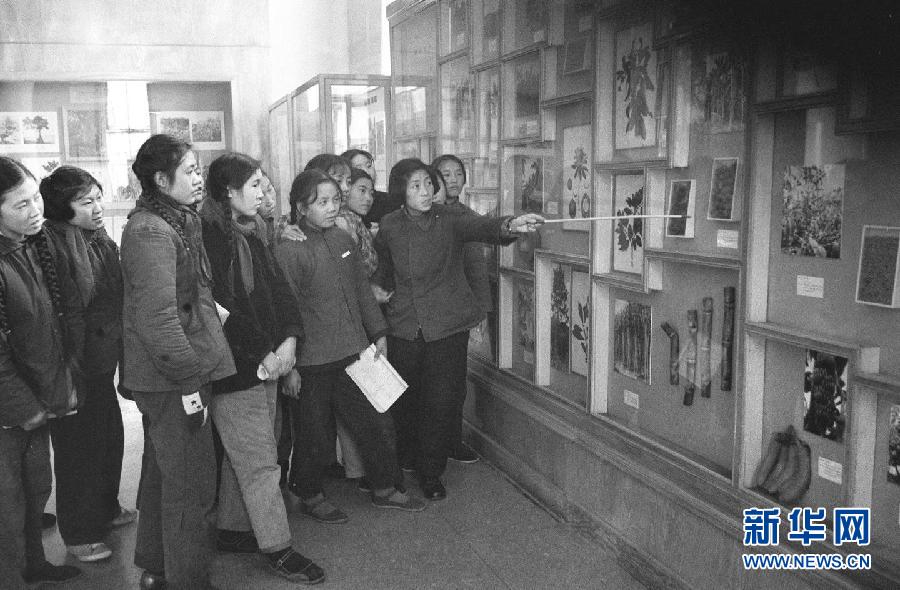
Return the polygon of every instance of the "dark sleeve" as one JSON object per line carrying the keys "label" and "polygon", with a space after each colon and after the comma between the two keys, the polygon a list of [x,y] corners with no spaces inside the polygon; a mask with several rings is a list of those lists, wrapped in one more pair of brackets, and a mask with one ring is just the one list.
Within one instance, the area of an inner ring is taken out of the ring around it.
{"label": "dark sleeve", "polygon": [[466,243],[463,248],[464,270],[467,282],[482,309],[486,313],[492,311],[494,307],[487,267],[487,262],[484,255],[484,247],[476,243]]}
{"label": "dark sleeve", "polygon": [[[63,329],[65,340],[64,344],[68,352],[67,359],[76,379],[82,376],[81,369],[84,359],[85,327],[84,311],[88,302],[83,302],[73,273],[78,272],[92,272],[88,269],[79,269],[65,262],[66,258],[56,251],[60,246],[48,236],[47,241],[53,258],[59,284],[61,309],[59,311],[63,314],[61,320],[64,324]],[[78,396],[83,401],[83,395]]]}
{"label": "dark sleeve", "polygon": [[374,341],[388,333],[388,326],[372,291],[368,276],[358,245],[354,245],[351,250],[353,278],[363,324],[370,341]]}
{"label": "dark sleeve", "polygon": [[[13,353],[6,335],[0,332],[0,426],[10,427],[19,426],[38,414],[43,408],[31,388],[20,376],[13,357]],[[0,289],[7,289],[2,276],[0,276]]]}
{"label": "dark sleeve", "polygon": [[[306,266],[299,248],[289,241],[284,240],[278,242],[275,247],[276,264],[297,304],[293,315],[297,315],[300,322],[299,304],[302,300],[300,286],[306,273]],[[298,338],[295,358],[299,362],[304,342]]]}
{"label": "dark sleeve", "polygon": [[505,232],[504,226],[512,216],[496,217],[481,216],[471,211],[453,212],[449,217],[453,226],[454,237],[459,240],[465,242],[479,242],[491,244],[508,245],[517,239],[516,235]]}
{"label": "dark sleeve", "polygon": [[394,270],[394,266],[388,242],[387,234],[384,228],[381,228],[375,238],[373,243],[378,259],[378,265],[370,280],[377,285],[389,292],[395,290]]}
{"label": "dark sleeve", "polygon": [[250,306],[247,298],[241,299],[235,289],[235,276],[240,274],[239,264],[233,256],[234,248],[220,229],[204,220],[202,236],[213,275],[212,292],[214,300],[230,313],[223,325],[223,330],[235,360],[243,360],[258,364],[271,350],[272,344],[269,337],[261,328]]}
{"label": "dark sleeve", "polygon": [[121,252],[123,271],[131,289],[132,297],[131,306],[138,311],[134,317],[134,327],[138,337],[151,355],[155,367],[170,380],[179,384],[179,390],[185,394],[197,391],[206,380],[199,358],[187,338],[179,320],[177,307],[176,278],[177,250],[173,240],[174,234],[148,225],[134,229],[123,238]]}
{"label": "dark sleeve", "polygon": [[291,288],[279,264],[273,258],[272,270],[273,281],[271,286],[274,311],[277,320],[281,322],[277,339],[276,347],[288,337],[296,337],[298,349],[302,344],[305,336],[298,300]]}

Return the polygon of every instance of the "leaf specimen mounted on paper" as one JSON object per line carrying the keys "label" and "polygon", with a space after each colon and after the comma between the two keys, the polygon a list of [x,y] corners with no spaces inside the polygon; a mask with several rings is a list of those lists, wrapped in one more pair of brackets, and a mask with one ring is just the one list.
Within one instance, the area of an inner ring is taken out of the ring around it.
{"label": "leaf specimen mounted on paper", "polygon": [[[617,221],[614,229],[613,270],[641,274],[643,265],[643,219],[625,218]],[[616,216],[631,215],[644,215],[644,179],[642,174],[616,175],[615,182],[615,212]]]}
{"label": "leaf specimen mounted on paper", "polygon": [[656,86],[653,78],[657,75],[656,55],[652,48],[651,24],[650,23],[616,32],[616,55],[618,66],[615,75],[616,89],[615,148],[620,149],[654,146],[656,142],[656,127],[651,106],[655,104],[655,96]]}
{"label": "leaf specimen mounted on paper", "polygon": [[845,167],[841,164],[820,166],[789,166],[784,174],[783,189],[783,203],[781,247],[783,252],[808,256],[831,258],[840,258],[843,193]]}
{"label": "leaf specimen mounted on paper", "polygon": [[570,266],[554,263],[552,267],[551,300],[551,328],[550,357],[551,365],[554,369],[566,372],[570,370],[569,358],[570,318],[570,286],[572,270]]}

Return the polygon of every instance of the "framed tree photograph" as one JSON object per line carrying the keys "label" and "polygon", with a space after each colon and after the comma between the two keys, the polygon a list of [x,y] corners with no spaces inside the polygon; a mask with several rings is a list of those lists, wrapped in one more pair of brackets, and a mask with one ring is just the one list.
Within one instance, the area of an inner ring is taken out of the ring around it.
{"label": "framed tree photograph", "polygon": [[[613,233],[613,251],[612,270],[626,273],[643,274],[644,227],[643,219],[628,218],[616,221]],[[616,216],[629,215],[640,215],[645,214],[645,191],[643,174],[626,173],[614,175],[614,210]]]}
{"label": "framed tree photograph", "polygon": [[589,372],[591,348],[590,343],[590,275],[586,272],[573,270],[572,274],[571,301],[571,314],[570,362],[572,372],[587,377]]}
{"label": "framed tree photograph", "polygon": [[713,134],[743,131],[746,111],[746,94],[745,90],[746,64],[741,53],[734,51],[720,51],[710,52],[698,48],[693,52],[691,90],[692,100],[691,117],[692,123],[700,127],[704,132]]}
{"label": "framed tree photograph", "polygon": [[184,141],[190,142],[195,150],[226,150],[224,111],[198,111],[176,112],[169,111],[151,113],[151,132],[156,133],[165,133]]}
{"label": "framed tree photograph", "polygon": [[666,220],[666,237],[689,238],[694,238],[695,184],[695,180],[673,180],[670,185],[668,201],[667,214],[685,216],[680,218],[670,218]]}
{"label": "framed tree photograph", "polygon": [[739,158],[714,158],[712,168],[707,216],[707,220],[726,221],[732,221],[736,219],[734,208],[736,187],[737,183]]}
{"label": "framed tree photograph", "polygon": [[522,352],[523,361],[527,364],[535,365],[535,328],[534,287],[533,283],[522,280],[514,280],[514,302],[513,300],[516,321],[514,331],[514,342]]}
{"label": "framed tree photograph", "polygon": [[848,359],[820,351],[807,350],[803,393],[805,413],[802,426],[806,432],[838,442],[842,442],[846,423],[846,406],[848,387]]}
{"label": "framed tree photograph", "polygon": [[557,214],[556,211],[545,210],[543,171],[543,158],[517,155],[513,157],[516,183],[516,211],[538,213]]}
{"label": "framed tree photograph", "polygon": [[890,405],[890,416],[888,450],[887,481],[900,486],[900,405]]}
{"label": "framed tree photograph", "polygon": [[822,166],[789,166],[783,175],[783,202],[781,248],[784,253],[798,255],[840,259],[845,168],[842,163]]}
{"label": "framed tree photograph", "polygon": [[511,139],[534,137],[540,137],[541,60],[539,52],[533,52],[504,63],[502,67],[503,71],[504,137]]}
{"label": "framed tree photograph", "polygon": [[856,291],[856,302],[880,307],[893,308],[900,308],[900,290],[897,285],[900,280],[900,227],[892,227],[865,225],[862,232]]}
{"label": "framed tree photograph", "polygon": [[66,160],[71,161],[98,160],[107,159],[107,124],[106,113],[104,109],[64,109],[65,152]]}
{"label": "framed tree photograph", "polygon": [[652,48],[652,22],[639,25],[617,31],[615,35],[615,62],[614,129],[614,146],[616,150],[651,147],[656,145],[656,116],[653,109],[656,104],[656,94],[657,58],[656,53]]}
{"label": "framed tree photograph", "polygon": [[[592,160],[591,139],[591,125],[580,125],[564,128],[562,135],[563,177],[561,215],[567,219],[587,218],[591,216],[592,204],[592,181],[591,166]],[[571,222],[563,224],[563,229],[568,230],[590,232],[590,222]]]}
{"label": "framed tree photograph", "polygon": [[56,153],[60,152],[59,143],[59,125],[57,112],[0,112],[0,153]]}
{"label": "framed tree photograph", "polygon": [[623,300],[615,300],[613,331],[613,344],[614,372],[651,384],[651,349],[652,311],[649,305]]}

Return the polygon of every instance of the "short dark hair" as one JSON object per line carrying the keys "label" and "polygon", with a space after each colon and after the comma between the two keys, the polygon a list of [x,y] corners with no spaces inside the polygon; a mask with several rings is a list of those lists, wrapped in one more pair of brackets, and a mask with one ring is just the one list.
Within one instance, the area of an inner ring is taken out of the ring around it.
{"label": "short dark hair", "polygon": [[102,192],[102,185],[88,171],[73,166],[65,165],[57,168],[40,182],[40,191],[44,201],[44,216],[48,219],[56,221],[70,221],[75,215],[72,203],[87,194],[95,186]]}
{"label": "short dark hair", "polygon": [[304,171],[315,169],[319,170],[327,174],[335,167],[345,167],[349,170],[353,169],[349,161],[340,156],[329,153],[323,153],[315,156],[306,164]]}
{"label": "short dark hair", "polygon": [[307,206],[314,202],[317,197],[317,188],[320,184],[329,183],[333,185],[339,194],[342,192],[336,181],[335,181],[325,172],[316,168],[312,168],[304,171],[297,175],[292,184],[290,192],[290,210],[289,219],[291,224],[297,224],[299,220],[297,213],[297,205],[300,204]]}
{"label": "short dark hair", "polygon": [[442,186],[446,189],[446,184],[441,174],[435,166],[426,165],[426,169],[430,176],[433,187],[433,193],[435,194],[439,191]]}
{"label": "short dark hair", "polygon": [[392,167],[389,178],[388,187],[388,192],[392,197],[399,198],[401,202],[405,203],[406,199],[406,191],[409,180],[413,173],[420,171],[424,171],[430,175],[427,165],[418,158],[407,158],[399,161]]}
{"label": "short dark hair", "polygon": [[11,191],[17,188],[28,178],[34,179],[34,175],[20,161],[4,156],[0,156],[0,204],[5,198],[6,193]]}
{"label": "short dark hair", "polygon": [[361,179],[367,179],[371,182],[374,182],[370,174],[368,174],[365,170],[354,168],[352,168],[351,171],[349,182],[348,184],[352,186],[356,182]]}
{"label": "short dark hair", "polygon": [[442,154],[437,157],[433,160],[431,165],[438,170],[443,163],[447,161],[453,161],[459,165],[463,173],[463,182],[466,183],[467,181],[467,175],[466,168],[463,162],[456,156],[452,154]]}
{"label": "short dark hair", "polygon": [[185,156],[191,149],[191,144],[167,134],[156,134],[147,139],[138,150],[132,169],[141,184],[143,192],[151,193],[159,191],[154,177],[157,172],[163,172],[170,180],[174,180],[174,173]]}
{"label": "short dark hair", "polygon": [[341,154],[341,157],[350,162],[352,168],[352,159],[357,156],[361,155],[367,158],[371,164],[375,159],[371,153],[365,150],[359,149],[349,149]]}
{"label": "short dark hair", "polygon": [[210,164],[206,186],[208,196],[218,202],[223,202],[227,197],[229,188],[240,189],[255,172],[261,168],[259,162],[247,155],[237,152],[231,152],[219,156]]}

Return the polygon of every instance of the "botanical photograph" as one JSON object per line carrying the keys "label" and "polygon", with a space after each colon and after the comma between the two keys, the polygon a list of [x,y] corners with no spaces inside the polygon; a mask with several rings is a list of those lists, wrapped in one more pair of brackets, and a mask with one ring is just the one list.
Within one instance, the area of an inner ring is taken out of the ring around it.
{"label": "botanical photograph", "polygon": [[648,23],[619,31],[615,35],[616,56],[614,125],[615,129],[615,149],[623,149],[649,147],[656,145],[656,127],[652,108],[656,102],[656,87],[654,79],[657,73],[656,53],[652,48],[652,25]]}
{"label": "botanical photograph", "polygon": [[710,220],[734,220],[734,200],[737,180],[738,158],[715,158],[713,161],[707,217]]}
{"label": "botanical photograph", "polygon": [[744,130],[744,121],[746,106],[746,94],[744,88],[746,69],[745,60],[735,52],[726,51],[710,53],[695,50],[692,77],[692,121],[708,133],[720,133],[740,131]]}
{"label": "botanical photograph", "polygon": [[536,135],[539,131],[540,77],[541,68],[539,57],[525,57],[514,62],[514,136],[521,137]]}
{"label": "botanical photograph", "polygon": [[105,110],[89,110],[65,109],[65,151],[67,160],[91,160],[104,159],[107,154],[106,143],[107,123]]}
{"label": "botanical photograph", "polygon": [[789,166],[785,171],[783,181],[783,203],[781,248],[783,252],[796,255],[830,258],[840,258],[842,214],[845,168],[842,164],[819,166]]}
{"label": "botanical photograph", "polygon": [[532,283],[516,280],[515,285],[515,309],[516,313],[515,342],[521,347],[524,362],[533,365],[535,361],[535,328],[534,305],[534,287]]}
{"label": "botanical photograph", "polygon": [[590,348],[590,308],[589,304],[590,284],[590,276],[587,272],[573,271],[571,287],[571,320],[570,359],[572,372],[587,377],[589,370]]}
{"label": "botanical photograph", "polygon": [[686,216],[678,218],[670,218],[666,220],[666,237],[694,238],[695,180],[672,180],[670,187],[667,212],[668,215]]}
{"label": "botanical photograph", "polygon": [[623,300],[616,300],[613,331],[614,345],[614,370],[618,373],[650,384],[651,358],[651,338],[652,312],[650,306]]}
{"label": "botanical photograph", "polygon": [[224,120],[224,112],[218,111],[210,112],[197,112],[191,113],[191,140],[195,149],[202,150],[216,150],[225,149]]}
{"label": "botanical photograph", "polygon": [[[592,160],[591,149],[591,125],[582,125],[563,129],[562,147],[563,151],[563,171],[562,214],[564,218],[573,219],[591,217],[591,186],[591,164]],[[585,222],[565,223],[563,228],[567,230],[590,231],[590,224]]]}
{"label": "botanical photograph", "polygon": [[890,408],[890,432],[889,430],[887,481],[900,486],[900,405],[892,405]]}
{"label": "botanical photograph", "polygon": [[521,212],[544,213],[543,175],[543,161],[540,157],[515,156],[514,160],[517,182],[517,206]]}
{"label": "botanical photograph", "polygon": [[856,298],[858,302],[888,307],[892,307],[898,302],[897,285],[900,260],[900,227],[864,226],[861,246]]}
{"label": "botanical photograph", "polygon": [[160,114],[158,121],[158,127],[156,132],[170,135],[182,141],[191,142],[191,133],[190,118],[181,116],[163,116]]}
{"label": "botanical photograph", "polygon": [[847,394],[847,369],[848,359],[827,353],[813,350],[807,350],[803,392],[805,413],[803,425],[805,431],[841,443],[844,435]]}
{"label": "botanical photograph", "polygon": [[[643,219],[625,218],[617,221],[614,229],[613,270],[623,272],[641,274],[643,269]],[[614,201],[614,211],[617,216],[632,215],[643,215],[645,211],[644,194],[644,174],[621,174],[615,176]]]}
{"label": "botanical photograph", "polygon": [[551,307],[550,362],[552,368],[564,372],[570,372],[570,333],[571,329],[570,304],[571,295],[570,290],[572,271],[571,266],[558,263],[553,263],[552,268],[551,297],[550,302]]}

